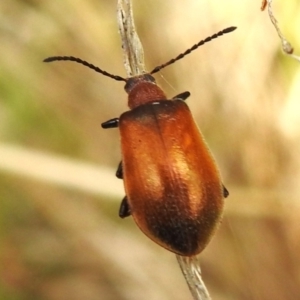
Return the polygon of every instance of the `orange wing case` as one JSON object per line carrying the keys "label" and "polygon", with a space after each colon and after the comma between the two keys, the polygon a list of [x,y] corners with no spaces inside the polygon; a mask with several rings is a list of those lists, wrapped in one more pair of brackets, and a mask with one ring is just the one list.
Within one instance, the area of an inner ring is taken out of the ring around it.
{"label": "orange wing case", "polygon": [[213,158],[195,122],[187,105],[182,100],[163,100],[142,105],[122,114],[119,121],[121,141],[124,183],[128,202],[133,218],[141,230],[154,241],[167,249],[180,255],[190,256],[200,253],[209,242],[221,218],[224,203],[223,196],[223,189],[219,173]]}

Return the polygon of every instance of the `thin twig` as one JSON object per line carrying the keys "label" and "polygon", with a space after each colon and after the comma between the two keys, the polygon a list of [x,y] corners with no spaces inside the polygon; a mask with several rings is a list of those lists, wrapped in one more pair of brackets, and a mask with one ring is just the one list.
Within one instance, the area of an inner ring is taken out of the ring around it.
{"label": "thin twig", "polygon": [[205,285],[202,279],[201,273],[200,264],[196,256],[189,257],[185,257],[177,255],[176,256],[177,260],[180,266],[182,272],[185,278],[191,292],[195,300],[211,300],[211,298]]}
{"label": "thin twig", "polygon": [[268,6],[268,13],[271,21],[274,26],[281,41],[282,47],[282,51],[283,49],[284,53],[290,56],[299,61],[300,61],[300,57],[293,54],[294,50],[291,44],[285,37],[282,33],[279,26],[278,22],[273,13],[272,8],[272,0],[263,0],[262,2],[261,9],[262,11],[265,10],[266,6]]}
{"label": "thin twig", "polygon": [[[120,33],[122,41],[122,46],[124,53],[124,64],[128,77],[139,75],[145,73],[144,60],[144,51],[135,29],[132,8],[130,0],[118,0],[117,14]],[[177,255],[177,259],[190,290],[195,300],[209,300],[210,298],[201,276],[201,272],[199,263],[196,257],[183,257]]]}
{"label": "thin twig", "polygon": [[118,0],[117,13],[118,24],[119,28],[119,32],[121,36],[124,60],[124,64],[126,71],[128,77],[139,75],[145,73],[144,54],[143,47],[136,32],[135,27],[131,2],[130,0]]}

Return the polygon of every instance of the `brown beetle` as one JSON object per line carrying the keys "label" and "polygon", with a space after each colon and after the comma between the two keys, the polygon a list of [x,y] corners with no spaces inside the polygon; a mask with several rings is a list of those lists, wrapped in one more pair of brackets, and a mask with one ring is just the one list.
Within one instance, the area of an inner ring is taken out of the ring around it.
{"label": "brown beetle", "polygon": [[122,160],[115,175],[124,180],[126,195],[121,204],[119,214],[121,218],[132,215],[139,228],[152,240],[163,247],[177,254],[184,256],[191,256],[200,253],[208,243],[217,227],[221,217],[223,209],[224,199],[229,193],[222,184],[219,172],[212,156],[184,100],[190,96],[189,92],[182,93],[168,100],[161,88],[157,86],[152,74],[173,63],[205,43],[222,35],[233,31],[237,27],[229,27],[199,42],[175,58],[164,64],[153,69],[150,73],[126,79],[106,72],[91,64],[78,58],[67,56],[58,56],[46,58],[45,62],[68,60],[83,64],[104,75],[119,81],[126,81],[125,89],[128,94],[128,105],[131,110],[124,112],[119,118],[115,118],[102,123],[102,128],[109,128],[120,127]]}

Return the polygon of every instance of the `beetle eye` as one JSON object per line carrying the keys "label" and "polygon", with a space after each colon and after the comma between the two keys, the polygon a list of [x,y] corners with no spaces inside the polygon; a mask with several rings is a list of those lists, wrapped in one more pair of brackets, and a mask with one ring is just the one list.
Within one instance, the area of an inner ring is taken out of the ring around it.
{"label": "beetle eye", "polygon": [[146,75],[143,75],[143,80],[149,82],[155,83],[155,79],[152,75],[148,74],[144,74]]}
{"label": "beetle eye", "polygon": [[135,84],[135,81],[131,78],[129,78],[126,82],[125,86],[124,87],[125,91],[128,93],[129,93]]}

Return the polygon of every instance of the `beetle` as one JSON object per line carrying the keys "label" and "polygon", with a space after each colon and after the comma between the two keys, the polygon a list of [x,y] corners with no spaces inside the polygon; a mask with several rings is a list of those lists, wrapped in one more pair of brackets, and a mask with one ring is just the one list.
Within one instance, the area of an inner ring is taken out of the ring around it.
{"label": "beetle", "polygon": [[182,256],[192,256],[200,253],[209,242],[221,219],[225,199],[230,194],[222,183],[220,174],[214,159],[204,140],[202,135],[196,124],[188,107],[184,101],[190,96],[190,92],[184,92],[169,100],[163,91],[156,83],[152,75],[167,66],[182,58],[202,45],[224,34],[234,31],[237,27],[229,27],[201,41],[166,63],[154,68],[151,72],[128,78],[111,74],[79,58],[68,56],[55,56],[47,58],[44,62],[63,61],[73,61],[84,65],[104,75],[119,81],[124,81],[130,110],[125,112],[118,118],[113,118],[101,124],[104,129],[118,127],[120,131],[122,160],[117,169],[116,176],[124,181],[126,195],[120,204],[119,217],[124,218],[131,215],[138,226],[150,239],[170,251]]}

